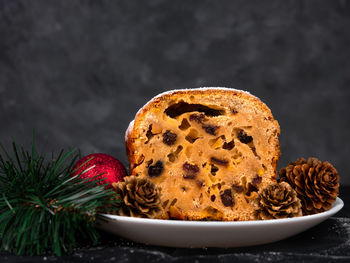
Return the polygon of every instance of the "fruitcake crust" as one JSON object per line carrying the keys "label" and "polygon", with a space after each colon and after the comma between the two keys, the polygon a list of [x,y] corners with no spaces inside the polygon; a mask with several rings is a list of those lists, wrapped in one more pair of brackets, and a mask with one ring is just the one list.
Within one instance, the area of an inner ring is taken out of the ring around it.
{"label": "fruitcake crust", "polygon": [[130,174],[149,178],[161,188],[162,207],[164,211],[160,218],[166,219],[199,220],[252,220],[256,219],[251,201],[256,197],[259,189],[277,180],[276,171],[277,162],[280,156],[279,136],[280,132],[279,124],[273,117],[269,108],[258,98],[244,91],[225,88],[199,88],[197,89],[174,90],[160,94],[151,100],[137,112],[135,118],[130,124],[125,135],[126,147],[130,168]]}

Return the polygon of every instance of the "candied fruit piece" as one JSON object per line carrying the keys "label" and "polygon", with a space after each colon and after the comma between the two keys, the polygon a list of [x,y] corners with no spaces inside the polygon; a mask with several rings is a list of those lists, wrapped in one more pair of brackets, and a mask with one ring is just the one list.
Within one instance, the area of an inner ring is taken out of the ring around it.
{"label": "candied fruit piece", "polygon": [[219,126],[207,125],[202,125],[202,127],[205,131],[207,133],[211,135],[216,135],[216,130],[219,129]]}
{"label": "candied fruit piece", "polygon": [[151,125],[153,126],[152,127],[151,130],[153,134],[158,134],[162,132],[162,128],[159,124],[155,123]]}
{"label": "candied fruit piece", "polygon": [[169,130],[167,130],[163,135],[163,143],[170,146],[174,144],[175,144],[177,138],[177,134],[174,133]]}
{"label": "candied fruit piece", "polygon": [[199,172],[199,168],[198,166],[194,164],[195,165],[190,164],[187,162],[186,161],[183,165],[184,175],[183,174],[184,179],[193,179],[195,178],[197,173]]}
{"label": "candied fruit piece", "polygon": [[229,206],[233,207],[235,203],[234,202],[234,198],[233,198],[231,189],[225,189],[224,191],[220,193],[220,197],[222,202],[224,206],[228,207]]}
{"label": "candied fruit piece", "polygon": [[186,140],[192,144],[193,143],[199,138],[198,133],[198,131],[194,129],[190,129],[190,130],[186,137],[185,138]]}
{"label": "candied fruit piece", "polygon": [[231,141],[227,143],[228,142],[224,142],[223,147],[223,149],[230,150],[232,150],[235,146],[234,140]]}
{"label": "candied fruit piece", "polygon": [[222,147],[224,142],[225,142],[225,136],[223,135],[216,138],[212,139],[211,138],[208,142],[208,143],[211,148],[216,150],[221,148]]}
{"label": "candied fruit piece", "polygon": [[256,187],[262,182],[262,177],[257,174],[252,180],[252,185]]}
{"label": "candied fruit piece", "polygon": [[190,117],[190,121],[196,121],[196,122],[201,124],[204,120],[205,119],[205,115],[203,114],[191,114]]}
{"label": "candied fruit piece", "polygon": [[169,211],[169,216],[171,219],[184,220],[185,220],[185,217],[184,217],[182,212],[180,211],[178,207],[174,206],[170,206]]}
{"label": "candied fruit piece", "polygon": [[238,139],[243,143],[247,144],[253,141],[253,137],[248,135],[247,134],[245,131],[241,130],[240,131],[238,134]]}
{"label": "candied fruit piece", "polygon": [[215,176],[217,171],[219,170],[219,168],[212,164],[211,165],[211,171],[210,169],[211,174]]}
{"label": "candied fruit piece", "polygon": [[178,126],[180,130],[185,130],[189,128],[190,127],[191,127],[190,123],[188,122],[186,118],[185,117],[182,121],[180,126]]}
{"label": "candied fruit piece", "polygon": [[163,171],[163,164],[159,159],[154,165],[150,165],[148,168],[148,175],[151,177],[155,177],[160,176]]}
{"label": "candied fruit piece", "polygon": [[223,160],[213,157],[211,157],[211,162],[212,162],[218,165],[226,166],[228,165],[228,161],[227,160]]}
{"label": "candied fruit piece", "polygon": [[252,184],[253,183],[248,183],[248,185],[246,195],[249,196],[250,196],[252,192],[256,192],[258,191],[257,187]]}

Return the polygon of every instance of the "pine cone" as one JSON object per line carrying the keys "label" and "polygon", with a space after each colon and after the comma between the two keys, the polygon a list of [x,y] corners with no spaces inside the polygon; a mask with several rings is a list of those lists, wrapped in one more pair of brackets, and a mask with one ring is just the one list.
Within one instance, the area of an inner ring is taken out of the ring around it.
{"label": "pine cone", "polygon": [[309,158],[307,161],[301,158],[294,162],[290,163],[287,167],[281,169],[279,173],[280,179],[282,181],[288,182],[296,191],[302,203],[303,214],[307,215],[322,212],[330,209],[335,201],[339,191],[339,178],[337,170],[328,162],[322,162],[316,158]]}
{"label": "pine cone", "polygon": [[154,218],[161,212],[159,191],[155,184],[146,178],[141,178],[134,176],[125,176],[123,182],[120,182],[112,184],[115,189],[116,193],[120,195],[122,202],[121,208],[119,210],[119,215],[126,216],[138,217],[147,218]]}
{"label": "pine cone", "polygon": [[259,191],[259,195],[257,199],[255,199],[254,203],[257,218],[265,220],[268,219],[272,219],[289,218],[293,217],[302,216],[301,204],[299,198],[298,200],[297,194],[288,183],[284,182],[279,183],[274,183],[267,186],[263,188]]}

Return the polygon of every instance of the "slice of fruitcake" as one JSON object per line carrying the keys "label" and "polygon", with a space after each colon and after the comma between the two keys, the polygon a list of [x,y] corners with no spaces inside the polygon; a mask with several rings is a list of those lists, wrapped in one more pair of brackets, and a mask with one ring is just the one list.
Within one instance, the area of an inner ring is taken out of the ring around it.
{"label": "slice of fruitcake", "polygon": [[280,130],[278,122],[274,119],[269,108],[256,97],[246,92],[232,89],[220,88],[202,88],[198,89],[178,90],[160,94],[145,105],[136,115],[135,120],[131,122],[126,134],[126,143],[131,175],[150,178],[160,189],[162,204],[164,211],[161,217],[165,219],[198,220],[255,220],[254,209],[251,201],[257,196],[257,192],[260,188],[276,181],[276,163],[280,156],[279,141]]}

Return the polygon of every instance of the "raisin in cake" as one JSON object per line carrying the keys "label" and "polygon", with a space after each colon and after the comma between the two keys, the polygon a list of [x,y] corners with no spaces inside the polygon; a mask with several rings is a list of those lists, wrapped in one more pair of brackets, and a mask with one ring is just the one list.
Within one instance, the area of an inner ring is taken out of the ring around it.
{"label": "raisin in cake", "polygon": [[261,188],[276,181],[276,163],[280,156],[279,143],[279,135],[280,131],[278,123],[273,117],[269,108],[256,97],[246,92],[232,89],[220,88],[202,88],[198,89],[177,90],[161,94],[150,101],[139,111],[126,132],[126,143],[131,175],[150,178],[161,190],[162,207],[164,211],[160,218],[169,218],[187,220],[250,220],[255,219],[252,201],[257,195],[257,191]]}

